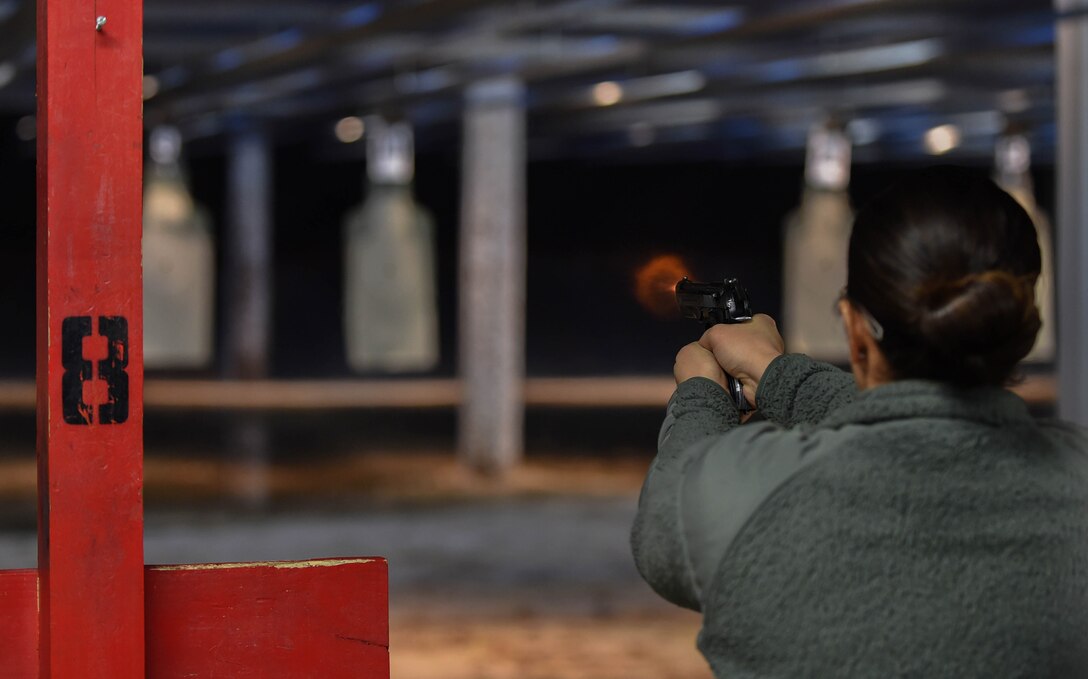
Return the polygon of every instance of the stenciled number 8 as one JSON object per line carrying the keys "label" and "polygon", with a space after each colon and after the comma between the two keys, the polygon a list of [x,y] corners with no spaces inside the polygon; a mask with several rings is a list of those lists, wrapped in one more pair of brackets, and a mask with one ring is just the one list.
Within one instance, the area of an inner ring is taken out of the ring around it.
{"label": "stenciled number 8", "polygon": [[[129,408],[129,377],[126,369],[128,365],[128,326],[126,318],[118,316],[98,316],[98,334],[107,339],[107,357],[97,362],[98,379],[107,384],[107,401],[98,407],[99,424],[121,424],[128,420]],[[64,421],[69,424],[88,425],[94,423],[94,408],[83,400],[83,384],[92,378],[92,362],[83,356],[83,339],[92,335],[92,316],[66,317],[62,323],[62,365],[64,369],[62,381],[62,407]]]}

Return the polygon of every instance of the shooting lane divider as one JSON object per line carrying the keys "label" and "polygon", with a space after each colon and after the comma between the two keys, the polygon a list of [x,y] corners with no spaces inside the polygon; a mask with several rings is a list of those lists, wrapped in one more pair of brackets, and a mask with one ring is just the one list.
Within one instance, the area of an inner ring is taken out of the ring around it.
{"label": "shooting lane divider", "polygon": [[143,562],[143,398],[141,245],[142,153],[142,3],[129,0],[38,0],[38,115],[37,372],[39,569],[0,572],[0,665],[4,678],[126,679],[140,677],[389,677],[387,565],[383,559],[335,559],[304,562],[146,567]]}

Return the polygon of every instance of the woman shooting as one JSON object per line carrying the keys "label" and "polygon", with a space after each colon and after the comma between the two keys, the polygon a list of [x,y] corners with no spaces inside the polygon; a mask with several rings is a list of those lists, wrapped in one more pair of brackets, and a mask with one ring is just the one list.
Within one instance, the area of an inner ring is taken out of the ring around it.
{"label": "woman shooting", "polygon": [[[787,355],[773,319],[758,315],[751,323],[715,326],[675,357],[676,391],[669,404],[656,456],[644,486],[631,539],[641,575],[666,599],[704,614],[698,645],[717,677],[1088,677],[1088,439],[1082,430],[1063,423],[1034,420],[1023,401],[1005,388],[1041,328],[1034,292],[1041,261],[1035,230],[1027,213],[994,183],[957,169],[925,170],[881,195],[856,217],[849,245],[847,284],[837,304],[850,352],[851,374],[800,355]],[[736,378],[765,420],[744,427],[724,388],[726,373]]]}

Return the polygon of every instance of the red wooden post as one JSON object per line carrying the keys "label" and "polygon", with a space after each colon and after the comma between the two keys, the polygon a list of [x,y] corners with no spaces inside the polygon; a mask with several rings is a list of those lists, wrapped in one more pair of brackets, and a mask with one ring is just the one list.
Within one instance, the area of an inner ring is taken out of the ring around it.
{"label": "red wooden post", "polygon": [[39,89],[38,366],[39,570],[0,572],[0,676],[4,679],[62,678],[95,679],[210,677],[360,677],[389,678],[387,565],[383,559],[331,559],[301,562],[150,567],[143,567],[142,501],[141,62],[142,5],[137,0],[38,0]]}
{"label": "red wooden post", "polygon": [[39,659],[38,654],[38,573],[34,569],[13,571],[0,571],[0,666],[6,679],[33,679],[38,676]]}
{"label": "red wooden post", "polygon": [[142,145],[142,2],[129,0],[38,0],[38,303],[38,400],[40,650],[41,676],[122,679],[144,673],[142,509],[141,208]]}

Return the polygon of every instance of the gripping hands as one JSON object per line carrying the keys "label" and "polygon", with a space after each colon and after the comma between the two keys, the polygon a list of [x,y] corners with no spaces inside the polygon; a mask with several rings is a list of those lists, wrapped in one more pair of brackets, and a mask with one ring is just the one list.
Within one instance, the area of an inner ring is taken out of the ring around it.
{"label": "gripping hands", "polygon": [[694,283],[684,278],[675,288],[683,316],[702,321],[708,328],[700,340],[683,348],[677,356],[674,373],[678,383],[699,375],[714,380],[725,388],[742,414],[751,411],[759,381],[770,362],[784,351],[784,344],[773,319],[765,315],[753,315],[746,291],[735,279],[726,280],[723,284],[706,284]]}

